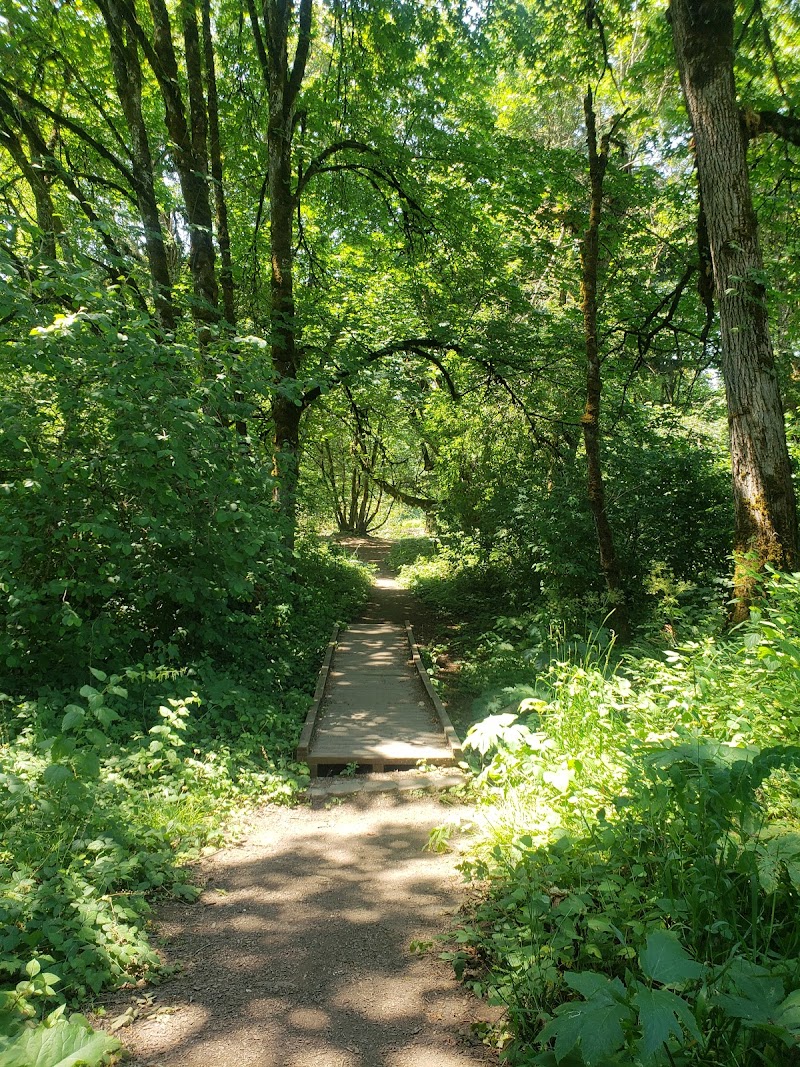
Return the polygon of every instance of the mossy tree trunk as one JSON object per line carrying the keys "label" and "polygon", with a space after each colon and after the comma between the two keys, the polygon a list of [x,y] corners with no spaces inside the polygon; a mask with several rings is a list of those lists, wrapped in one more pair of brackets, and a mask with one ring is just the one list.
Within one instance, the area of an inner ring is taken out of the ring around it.
{"label": "mossy tree trunk", "polygon": [[747,617],[753,594],[753,556],[758,571],[767,563],[783,570],[796,570],[799,562],[797,513],[785,433],[784,417],[768,321],[761,251],[749,180],[745,136],[737,103],[734,75],[734,0],[671,0],[670,11],[678,67],[695,138],[698,179],[706,221],[721,328],[721,362],[727,398],[735,511],[735,595],[738,602],[731,619],[738,621]]}
{"label": "mossy tree trunk", "polygon": [[[253,0],[248,0],[248,10],[261,69],[268,92],[269,108],[267,139],[271,261],[270,320],[272,339],[272,363],[279,383],[272,405],[276,485],[275,500],[284,523],[284,540],[289,548],[294,544],[299,466],[299,431],[303,411],[301,398],[296,389],[302,354],[296,318],[293,288],[293,222],[297,202],[292,186],[292,150],[297,101],[303,80],[311,42],[313,0],[301,0],[297,6],[290,0],[266,0],[259,13]],[[293,31],[297,34],[293,60],[289,60],[289,41]]]}

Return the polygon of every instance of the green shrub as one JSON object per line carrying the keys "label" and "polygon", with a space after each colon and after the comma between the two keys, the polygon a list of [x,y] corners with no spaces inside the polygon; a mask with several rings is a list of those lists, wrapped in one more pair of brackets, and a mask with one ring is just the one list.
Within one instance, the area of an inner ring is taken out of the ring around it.
{"label": "green shrub", "polygon": [[254,444],[246,452],[230,425],[242,408],[234,402],[228,365],[236,357],[223,343],[208,356],[207,377],[198,375],[195,353],[179,344],[166,344],[154,337],[150,325],[108,293],[87,289],[79,312],[52,316],[52,305],[20,305],[13,326],[0,330],[0,463],[4,520],[0,536],[0,669],[5,677],[41,678],[43,664],[67,677],[87,662],[136,662],[149,651],[160,650],[160,659],[179,659],[213,647],[233,628],[246,633],[285,599],[290,565],[281,552],[266,461]]}
{"label": "green shrub", "polygon": [[474,726],[466,742],[481,759],[475,780],[480,834],[464,870],[488,884],[488,892],[445,955],[471,984],[507,1007],[513,1039],[505,1054],[511,1064],[614,1064],[777,1065],[796,1063],[800,1026],[800,940],[796,920],[800,889],[800,751],[797,709],[800,645],[800,576],[779,576],[771,582],[768,601],[749,626],[729,641],[706,640],[656,659],[640,650],[613,667],[606,653],[596,648],[538,671],[535,696]]}

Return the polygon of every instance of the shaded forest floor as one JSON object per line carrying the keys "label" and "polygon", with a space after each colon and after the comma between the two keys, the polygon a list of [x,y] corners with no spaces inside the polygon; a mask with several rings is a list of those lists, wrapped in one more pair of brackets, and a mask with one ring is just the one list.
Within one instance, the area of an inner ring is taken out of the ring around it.
{"label": "shaded forest floor", "polygon": [[198,872],[205,888],[197,904],[172,903],[159,910],[155,926],[167,959],[181,968],[175,977],[139,995],[117,994],[106,1008],[113,1017],[133,1008],[141,1015],[118,1033],[138,1067],[212,1067],[233,1063],[240,1067],[458,1067],[493,1062],[493,1056],[473,1035],[473,1025],[491,1017],[493,1011],[462,990],[449,967],[428,954],[414,954],[410,945],[437,937],[458,907],[461,888],[454,870],[457,855],[424,851],[428,833],[436,825],[459,814],[433,799],[366,796],[322,809],[268,809],[256,816],[243,842],[205,861]]}
{"label": "shaded forest floor", "polygon": [[[242,842],[204,861],[197,871],[203,891],[198,904],[170,903],[159,910],[155,925],[165,959],[177,968],[176,976],[156,988],[117,994],[106,1006],[109,1017],[132,1022],[117,1031],[137,1067],[214,1067],[234,1061],[241,1067],[456,1067],[493,1062],[493,1056],[474,1035],[476,1026],[498,1014],[465,992],[435,953],[414,953],[414,942],[429,942],[446,929],[448,919],[458,908],[463,891],[456,871],[457,851],[444,854],[424,850],[431,829],[468,813],[428,797],[364,795],[317,810],[268,808],[256,814]],[[377,580],[363,618],[401,623],[410,617],[424,637],[433,623],[408,592],[382,584],[390,543],[372,538],[345,542],[362,559],[377,566]]]}

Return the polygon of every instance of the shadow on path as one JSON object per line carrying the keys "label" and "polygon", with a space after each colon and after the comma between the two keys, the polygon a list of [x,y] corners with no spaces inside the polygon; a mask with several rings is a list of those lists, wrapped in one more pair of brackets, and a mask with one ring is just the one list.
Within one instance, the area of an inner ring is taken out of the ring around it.
{"label": "shadow on path", "polygon": [[412,955],[409,942],[433,938],[445,926],[459,899],[453,857],[422,851],[430,829],[453,815],[434,801],[369,797],[323,811],[273,809],[265,812],[244,845],[224,851],[205,865],[206,887],[199,905],[172,905],[162,910],[159,925],[169,959],[183,963],[183,973],[156,991],[163,1013],[138,1022],[122,1034],[138,1065],[157,1064],[172,1067],[460,1067],[495,1062],[492,1054],[470,1038],[470,1023],[488,1010],[459,988],[448,967],[428,955]]}

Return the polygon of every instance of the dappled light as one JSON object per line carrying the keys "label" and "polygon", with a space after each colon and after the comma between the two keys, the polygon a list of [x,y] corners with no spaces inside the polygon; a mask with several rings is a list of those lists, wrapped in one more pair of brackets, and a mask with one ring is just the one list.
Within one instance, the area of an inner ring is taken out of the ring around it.
{"label": "dappled light", "polygon": [[366,613],[368,620],[353,623],[338,638],[319,707],[314,709],[313,728],[305,756],[314,774],[328,765],[349,767],[355,773],[360,767],[384,771],[386,766],[412,766],[420,760],[432,765],[453,764],[455,757],[441,721],[414,663],[407,633],[397,621],[376,621],[397,618],[409,607],[407,597],[392,577],[384,577],[382,586],[375,585]]}
{"label": "dappled light", "polygon": [[[519,1067],[800,1067],[800,532],[797,495],[800,455],[800,1],[787,0],[259,0],[6,0],[0,4],[0,1067],[107,1067],[128,1040],[140,1067],[452,1067],[493,1060]],[[417,798],[428,790],[460,806],[462,885],[449,881],[455,827]],[[432,955],[407,952],[451,924]],[[258,810],[254,837],[238,830]]]}
{"label": "dappled light", "polygon": [[216,1063],[224,1046],[225,1060],[260,1067],[308,1064],[415,1067],[432,1062],[463,1066],[485,1062],[482,1048],[466,1043],[473,1009],[440,963],[408,951],[411,942],[435,938],[456,908],[454,858],[423,851],[429,830],[444,812],[434,803],[354,801],[344,808],[267,814],[252,829],[245,843],[218,856],[206,870],[211,876],[196,907],[173,905],[163,910],[160,925],[169,959],[182,963],[182,974],[156,991],[160,1011],[177,1010],[137,1023],[129,1039],[138,1061],[190,1066]]}

